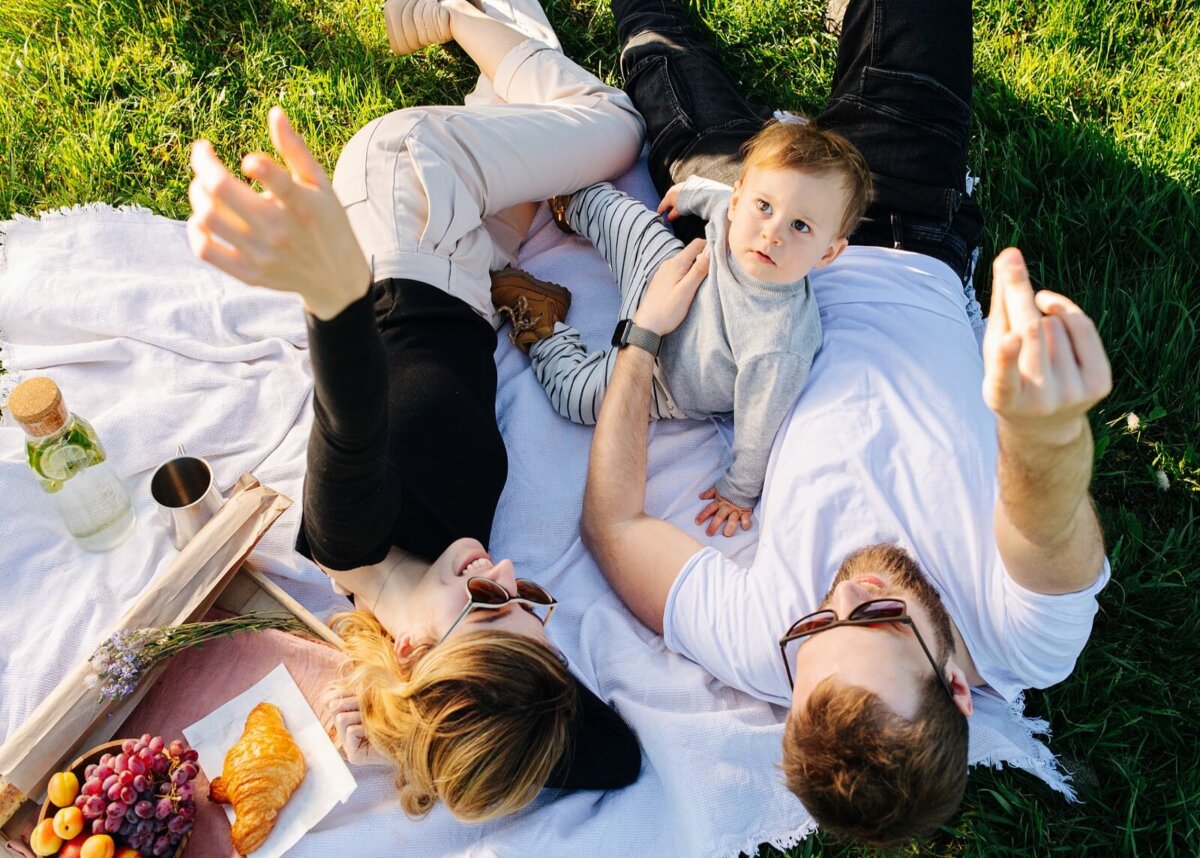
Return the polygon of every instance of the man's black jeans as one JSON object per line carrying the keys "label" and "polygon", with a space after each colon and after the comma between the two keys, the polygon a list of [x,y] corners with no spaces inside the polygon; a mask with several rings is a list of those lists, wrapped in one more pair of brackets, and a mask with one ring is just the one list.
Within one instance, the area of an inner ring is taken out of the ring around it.
{"label": "man's black jeans", "polygon": [[[863,222],[851,237],[850,244],[891,247],[926,254],[945,262],[966,282],[982,229],[981,209],[964,191],[971,112],[972,34],[970,0],[850,0],[843,25],[830,100],[815,122],[844,135],[860,149],[872,172],[876,192]],[[732,184],[740,173],[739,148],[772,116],[772,109],[749,102],[724,72],[717,52],[692,26],[684,9],[674,0],[613,0],[625,87],[647,124],[650,173],[660,193],[693,174]],[[677,232],[686,240],[704,233],[695,221],[677,224]]]}

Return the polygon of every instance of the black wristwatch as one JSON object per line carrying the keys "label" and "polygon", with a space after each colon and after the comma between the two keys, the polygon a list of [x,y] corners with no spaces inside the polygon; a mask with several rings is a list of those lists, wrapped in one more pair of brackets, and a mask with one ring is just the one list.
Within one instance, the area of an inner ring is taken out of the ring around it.
{"label": "black wristwatch", "polygon": [[663,340],[661,336],[647,329],[635,325],[629,318],[619,321],[613,334],[611,342],[612,346],[618,348],[623,348],[628,345],[636,345],[657,358]]}

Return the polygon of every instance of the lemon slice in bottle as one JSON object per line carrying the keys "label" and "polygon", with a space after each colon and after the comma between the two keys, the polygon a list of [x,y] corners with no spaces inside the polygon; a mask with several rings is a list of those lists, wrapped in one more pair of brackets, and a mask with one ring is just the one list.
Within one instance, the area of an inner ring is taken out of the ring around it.
{"label": "lemon slice in bottle", "polygon": [[43,456],[38,464],[41,472],[47,479],[59,481],[66,481],[76,473],[88,467],[91,463],[91,458],[87,449],[80,445],[68,444],[50,450]]}

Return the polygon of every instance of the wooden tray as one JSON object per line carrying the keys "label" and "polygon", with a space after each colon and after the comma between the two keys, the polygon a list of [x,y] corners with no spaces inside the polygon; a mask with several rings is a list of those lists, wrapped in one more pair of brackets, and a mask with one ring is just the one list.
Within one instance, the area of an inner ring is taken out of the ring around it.
{"label": "wooden tray", "polygon": [[[111,704],[74,737],[69,747],[53,763],[39,767],[37,786],[26,793],[18,789],[0,773],[0,843],[27,837],[37,822],[46,782],[53,772],[62,770],[66,761],[111,739],[170,663],[164,662],[147,671],[136,691],[115,705]],[[194,608],[174,622],[191,622],[201,620],[213,607],[236,614],[258,611],[282,611],[296,616],[318,637],[340,647],[340,641],[330,629],[242,556],[231,558],[230,572],[214,577],[211,586],[199,600],[193,598]],[[291,503],[284,497],[272,492],[277,500],[264,499],[272,508],[261,513],[255,543],[277,517]],[[242,490],[266,490],[248,473],[231,496]],[[78,683],[78,677],[70,674],[62,683]],[[8,757],[21,757],[19,749]],[[0,751],[11,751],[7,743]],[[220,512],[206,528],[218,520]],[[144,592],[143,598],[154,595]],[[31,716],[27,724],[36,720]]]}

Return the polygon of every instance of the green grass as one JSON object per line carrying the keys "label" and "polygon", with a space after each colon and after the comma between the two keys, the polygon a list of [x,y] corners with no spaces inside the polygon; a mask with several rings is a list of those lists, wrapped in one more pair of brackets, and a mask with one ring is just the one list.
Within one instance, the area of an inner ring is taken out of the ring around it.
{"label": "green grass", "polygon": [[[1039,283],[1072,294],[1097,319],[1115,368],[1115,390],[1094,414],[1097,444],[1095,489],[1116,574],[1102,599],[1093,637],[1070,681],[1029,696],[1029,711],[1053,723],[1055,749],[1075,772],[1083,804],[1067,804],[1028,774],[974,771],[962,813],[932,842],[900,850],[902,854],[1011,855],[1200,855],[1200,643],[1200,353],[1195,346],[1200,276],[1200,8],[1193,0],[976,0],[976,167],[988,222],[984,260],[1005,244],[1020,243]],[[225,156],[267,146],[263,121],[270,104],[282,103],[326,166],[357,127],[386,110],[415,104],[455,102],[473,82],[475,71],[457,50],[433,49],[411,58],[392,59],[374,0],[332,0],[319,4],[238,0],[112,0],[96,3],[0,0],[0,218],[93,200],[142,204],[173,218],[187,215],[186,144],[200,135],[212,138]],[[823,31],[819,5],[811,1],[703,0],[694,10],[725,41],[729,69],[757,100],[795,109],[819,110],[834,60],[834,41]],[[617,56],[606,2],[557,0],[548,8],[570,54],[612,80]],[[865,855],[817,836],[789,854]],[[987,292],[986,265],[978,284]]]}

